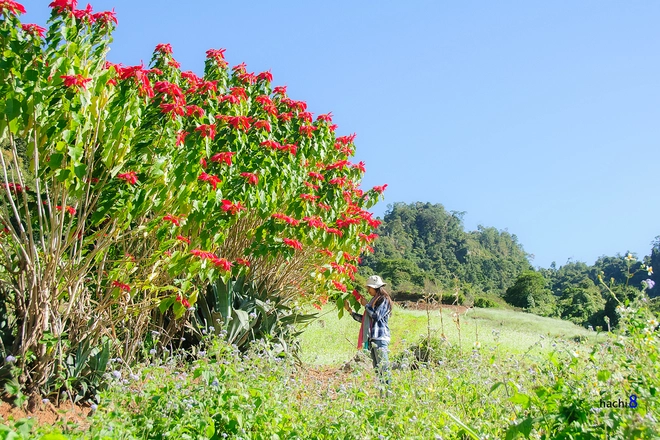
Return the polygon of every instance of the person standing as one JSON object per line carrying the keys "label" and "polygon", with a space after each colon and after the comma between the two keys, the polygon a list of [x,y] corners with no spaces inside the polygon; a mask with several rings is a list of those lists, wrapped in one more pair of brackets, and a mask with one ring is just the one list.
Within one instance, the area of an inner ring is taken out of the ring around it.
{"label": "person standing", "polygon": [[389,319],[393,306],[393,302],[390,296],[384,288],[385,284],[379,275],[373,275],[368,278],[366,285],[369,294],[373,297],[368,301],[354,290],[353,294],[358,302],[365,307],[365,314],[360,314],[353,311],[347,300],[344,304],[346,309],[355,320],[362,323],[361,331],[358,340],[358,348],[370,349],[373,366],[379,376],[381,384],[390,385],[390,371],[388,355],[390,338]]}

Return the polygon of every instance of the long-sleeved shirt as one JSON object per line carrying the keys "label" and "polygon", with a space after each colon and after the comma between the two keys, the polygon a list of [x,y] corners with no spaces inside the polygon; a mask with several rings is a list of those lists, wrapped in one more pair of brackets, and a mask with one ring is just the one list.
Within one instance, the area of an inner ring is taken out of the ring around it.
{"label": "long-sleeved shirt", "polygon": [[[371,301],[365,306],[365,310],[371,319],[369,334],[369,339],[388,341],[390,341],[390,331],[388,322],[391,309],[389,302],[384,297],[374,306]],[[363,315],[354,312],[350,315],[357,321],[361,323]]]}

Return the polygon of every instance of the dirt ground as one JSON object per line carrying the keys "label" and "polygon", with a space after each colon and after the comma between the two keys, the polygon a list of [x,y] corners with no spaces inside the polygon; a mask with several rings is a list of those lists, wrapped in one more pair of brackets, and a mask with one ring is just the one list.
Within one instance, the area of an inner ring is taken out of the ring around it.
{"label": "dirt ground", "polygon": [[12,404],[4,400],[0,400],[0,425],[12,421],[16,421],[23,418],[31,418],[35,419],[37,424],[46,425],[53,425],[60,421],[65,425],[72,423],[77,425],[82,428],[89,425],[88,417],[92,411],[89,407],[76,405],[67,402],[57,407],[51,403],[40,403],[35,411],[30,412],[16,407]]}

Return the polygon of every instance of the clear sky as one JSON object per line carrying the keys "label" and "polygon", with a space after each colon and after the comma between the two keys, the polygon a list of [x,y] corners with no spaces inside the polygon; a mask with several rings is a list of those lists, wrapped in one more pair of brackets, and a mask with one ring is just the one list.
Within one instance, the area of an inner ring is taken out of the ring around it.
{"label": "clear sky", "polygon": [[[314,114],[333,112],[339,135],[356,133],[357,159],[367,162],[363,188],[388,183],[385,199],[373,211],[382,217],[389,203],[419,201],[443,204],[447,210],[466,211],[465,226],[469,231],[481,224],[515,233],[536,266],[562,265],[569,259],[592,264],[600,256],[632,251],[641,256],[649,254],[653,238],[660,234],[660,210],[658,187],[660,155],[660,2],[566,1],[407,1],[208,1],[98,0],[91,2],[95,12],[115,8],[119,22],[109,59],[126,65],[148,63],[157,43],[171,43],[182,69],[202,73],[206,49],[225,48],[230,65],[246,62],[249,71],[272,70],[275,85],[287,85],[290,97],[306,101]],[[49,15],[48,0],[19,0],[29,12],[22,20],[44,25]]]}

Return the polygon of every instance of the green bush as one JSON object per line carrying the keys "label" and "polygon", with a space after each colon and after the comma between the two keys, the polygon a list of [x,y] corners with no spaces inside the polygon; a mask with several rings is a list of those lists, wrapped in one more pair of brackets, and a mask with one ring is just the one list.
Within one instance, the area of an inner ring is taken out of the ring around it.
{"label": "green bush", "polygon": [[499,307],[498,303],[491,299],[486,297],[476,297],[474,301],[474,307],[485,308],[495,308]]}

